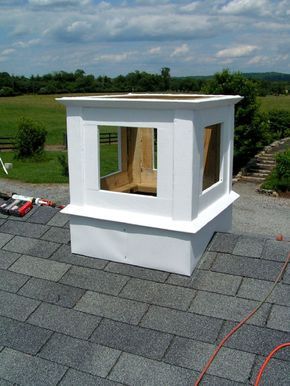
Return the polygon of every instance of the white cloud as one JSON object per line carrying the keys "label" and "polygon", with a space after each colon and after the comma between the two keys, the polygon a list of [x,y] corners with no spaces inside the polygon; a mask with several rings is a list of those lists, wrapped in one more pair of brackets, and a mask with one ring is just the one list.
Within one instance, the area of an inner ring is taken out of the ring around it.
{"label": "white cloud", "polygon": [[107,9],[99,9],[98,12],[92,12],[89,14],[78,13],[65,15],[61,20],[52,20],[51,24],[45,29],[45,34],[61,41],[93,41],[143,41],[150,40],[155,41],[166,39],[177,40],[186,39],[205,38],[215,34],[215,27],[208,16],[204,15],[200,15],[176,14],[173,7],[164,9],[158,5],[155,10],[153,6],[140,9],[129,7],[122,9],[115,7]]}
{"label": "white cloud", "polygon": [[8,49],[4,49],[1,53],[1,56],[5,56],[9,55],[14,52],[15,52],[15,49],[11,48],[6,48]]}
{"label": "white cloud", "polygon": [[108,2],[106,1],[102,1],[98,4],[98,8],[102,9],[106,9],[111,8],[111,4]]}
{"label": "white cloud", "polygon": [[154,5],[163,4],[167,4],[171,2],[170,0],[136,0],[134,1],[138,4],[147,5]]}
{"label": "white cloud", "polygon": [[231,0],[221,8],[221,12],[231,14],[237,14],[235,15],[248,13],[265,15],[270,14],[272,8],[271,3],[269,0]]}
{"label": "white cloud", "polygon": [[39,39],[30,39],[32,40],[24,41],[19,41],[14,43],[13,46],[19,48],[27,48],[31,46],[34,46],[39,44],[41,40]]}
{"label": "white cloud", "polygon": [[281,61],[285,61],[289,60],[289,54],[281,54],[283,55],[278,55],[276,58],[276,59],[278,62]]}
{"label": "white cloud", "polygon": [[114,62],[116,63],[121,62],[127,60],[130,55],[132,55],[132,53],[121,53],[117,54],[104,54],[96,56],[94,60],[97,62]]}
{"label": "white cloud", "polygon": [[16,51],[14,48],[9,48],[2,50],[0,53],[0,62],[6,62],[8,60],[10,55]]}
{"label": "white cloud", "polygon": [[21,4],[21,0],[0,0],[0,7],[3,6],[11,6],[9,7],[19,5]]}
{"label": "white cloud", "polygon": [[219,51],[216,53],[216,57],[221,58],[237,58],[250,55],[252,53],[258,49],[258,47],[253,45],[239,45],[241,46],[236,46],[231,48],[227,48]]}
{"label": "white cloud", "polygon": [[184,12],[191,12],[195,11],[199,6],[201,4],[197,1],[193,1],[195,2],[192,2],[180,7],[180,9]]}
{"label": "white cloud", "polygon": [[266,31],[289,31],[290,29],[290,24],[285,24],[278,21],[276,22],[272,22],[265,20],[266,21],[261,21],[256,23],[255,26],[255,28],[260,29]]}
{"label": "white cloud", "polygon": [[160,45],[159,47],[153,47],[148,50],[148,52],[151,56],[152,55],[160,54],[161,50],[161,49]]}
{"label": "white cloud", "polygon": [[170,56],[173,57],[178,56],[182,56],[188,53],[189,52],[189,48],[187,44],[186,45],[185,43],[180,46],[175,48],[173,52],[172,52]]}
{"label": "white cloud", "polygon": [[91,26],[88,22],[84,21],[76,21],[71,24],[67,26],[67,32],[72,33],[81,33],[86,32],[90,30]]}
{"label": "white cloud", "polygon": [[80,5],[85,6],[89,4],[90,4],[90,0],[28,0],[28,4],[32,6],[40,7],[63,6],[78,6]]}
{"label": "white cloud", "polygon": [[255,56],[247,62],[249,63],[247,64],[254,65],[263,65],[267,63],[269,63],[269,57],[265,56]]}
{"label": "white cloud", "polygon": [[289,59],[289,54],[278,54],[275,56],[262,56],[264,55],[259,56],[255,56],[248,61],[249,66],[250,65],[269,66],[269,65],[274,66],[283,62],[288,63]]}

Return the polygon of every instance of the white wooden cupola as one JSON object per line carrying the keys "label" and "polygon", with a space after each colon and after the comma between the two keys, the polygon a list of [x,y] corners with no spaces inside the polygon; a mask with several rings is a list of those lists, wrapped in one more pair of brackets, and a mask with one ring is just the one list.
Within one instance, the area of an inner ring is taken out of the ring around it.
{"label": "white wooden cupola", "polygon": [[[241,96],[224,96],[173,94],[128,94],[114,95],[58,98],[67,108],[67,128],[70,186],[70,203],[62,212],[70,214],[71,244],[72,252],[88,256],[183,274],[190,275],[215,231],[230,231],[232,219],[232,205],[238,196],[232,189],[233,132],[234,122],[234,105],[241,100]],[[104,168],[104,155],[101,132],[115,132],[116,144],[110,148],[110,161],[105,175],[100,175]]]}

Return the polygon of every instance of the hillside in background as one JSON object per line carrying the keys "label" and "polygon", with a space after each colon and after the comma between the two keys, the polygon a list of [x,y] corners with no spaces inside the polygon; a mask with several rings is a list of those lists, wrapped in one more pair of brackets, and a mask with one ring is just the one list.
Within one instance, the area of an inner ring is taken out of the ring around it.
{"label": "hillside in background", "polygon": [[264,73],[244,73],[242,74],[248,78],[249,78],[257,80],[263,80],[277,82],[275,81],[290,82],[290,74],[281,73],[277,72],[266,72]]}
{"label": "hillside in background", "polygon": [[[274,82],[280,81],[283,82],[290,82],[290,74],[288,74],[277,72],[260,72],[262,73],[255,72],[252,72],[248,73],[241,73],[247,78],[248,78],[256,80],[264,80]],[[201,76],[203,75],[199,75],[197,76],[193,76],[175,77],[173,78],[182,79],[187,79],[189,78],[197,80],[207,80],[213,78],[213,75],[209,75]]]}

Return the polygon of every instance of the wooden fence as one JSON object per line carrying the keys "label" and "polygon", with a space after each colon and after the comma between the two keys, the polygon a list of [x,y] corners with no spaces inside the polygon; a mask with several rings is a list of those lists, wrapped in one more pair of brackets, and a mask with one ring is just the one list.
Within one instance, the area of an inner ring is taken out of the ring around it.
{"label": "wooden fence", "polygon": [[14,137],[0,137],[0,150],[13,150],[15,147],[15,141]]}
{"label": "wooden fence", "polygon": [[[103,145],[109,145],[113,144],[118,143],[118,133],[100,133],[100,144]],[[67,139],[66,132],[63,136],[63,143],[66,149],[67,149]]]}
{"label": "wooden fence", "polygon": [[[116,133],[111,132],[107,133],[100,133],[100,143],[103,144],[114,144],[118,143],[118,134]],[[14,150],[15,148],[15,138],[13,137],[0,137],[0,151],[3,150]],[[64,134],[63,139],[63,143],[65,147],[66,149],[67,147],[67,138],[66,134]]]}
{"label": "wooden fence", "polygon": [[100,144],[114,144],[118,143],[118,135],[117,133],[113,133],[110,132],[106,133],[100,133]]}
{"label": "wooden fence", "polygon": [[[114,132],[107,132],[105,133],[100,133],[100,144],[117,144],[118,142],[118,133]],[[63,141],[63,143],[66,149],[67,149],[67,138],[66,134],[64,134]]]}

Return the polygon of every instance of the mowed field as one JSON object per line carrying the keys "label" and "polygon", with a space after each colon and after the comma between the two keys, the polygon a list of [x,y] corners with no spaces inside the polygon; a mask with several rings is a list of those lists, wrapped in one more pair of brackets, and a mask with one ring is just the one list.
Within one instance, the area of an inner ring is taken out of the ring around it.
{"label": "mowed field", "polygon": [[277,96],[269,95],[271,96],[262,97],[258,97],[258,101],[260,102],[260,107],[261,111],[266,112],[267,112],[274,109],[279,109],[286,110],[290,112],[290,95],[283,95]]}
{"label": "mowed field", "polygon": [[[56,101],[55,98],[60,97],[60,95],[24,95],[24,96],[0,98],[0,136],[16,136],[18,122],[21,117],[27,117],[40,122],[46,127],[48,134],[46,143],[49,145],[63,144],[63,137],[66,130],[66,116],[65,107]],[[261,105],[261,110],[266,112],[272,109],[285,109],[290,111],[290,95],[288,96],[270,96],[258,98]],[[113,131],[109,128],[103,128],[103,131]]]}
{"label": "mowed field", "polygon": [[54,99],[58,96],[50,95],[25,95],[21,96],[0,98],[0,136],[15,136],[19,120],[22,117],[26,117],[40,122],[44,125],[48,132],[47,140],[47,144],[53,145],[58,144],[62,144],[66,126],[66,120],[65,107],[56,101]]}

